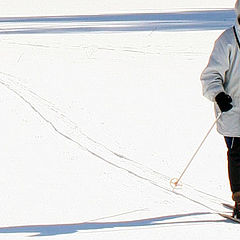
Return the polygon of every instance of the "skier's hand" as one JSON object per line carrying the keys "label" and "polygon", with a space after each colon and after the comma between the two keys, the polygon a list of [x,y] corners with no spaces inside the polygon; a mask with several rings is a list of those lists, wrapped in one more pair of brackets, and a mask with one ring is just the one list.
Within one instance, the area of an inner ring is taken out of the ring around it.
{"label": "skier's hand", "polygon": [[233,107],[231,103],[232,101],[231,95],[230,97],[228,94],[227,94],[223,92],[220,92],[215,98],[216,101],[219,107],[222,112],[226,112],[232,109],[232,107]]}

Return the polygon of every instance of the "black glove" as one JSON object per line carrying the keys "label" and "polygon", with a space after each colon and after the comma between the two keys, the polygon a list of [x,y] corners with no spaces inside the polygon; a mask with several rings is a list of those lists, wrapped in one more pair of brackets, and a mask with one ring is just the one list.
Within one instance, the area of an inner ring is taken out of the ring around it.
{"label": "black glove", "polygon": [[228,94],[227,94],[223,92],[220,92],[215,98],[216,101],[219,107],[222,112],[226,112],[229,111],[233,107],[231,103],[232,101],[231,95],[230,97]]}

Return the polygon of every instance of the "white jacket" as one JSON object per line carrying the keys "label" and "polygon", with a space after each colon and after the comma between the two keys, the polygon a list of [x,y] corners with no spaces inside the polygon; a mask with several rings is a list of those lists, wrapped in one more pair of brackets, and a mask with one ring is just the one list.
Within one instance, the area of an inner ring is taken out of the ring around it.
{"label": "white jacket", "polygon": [[[223,92],[227,93],[232,97],[233,101],[232,103],[233,107],[230,111],[224,112],[218,121],[217,125],[217,129],[219,133],[225,136],[234,137],[240,137],[240,49],[237,42],[236,38],[234,34],[233,27],[231,27],[223,32],[220,36],[215,42],[214,48],[210,57],[209,62],[207,66],[204,70],[201,75],[201,79],[203,90],[203,95],[215,103],[215,109],[216,115],[220,114],[220,110],[215,101],[215,98],[218,93]],[[237,20],[235,26],[237,35],[240,42],[240,26]]]}

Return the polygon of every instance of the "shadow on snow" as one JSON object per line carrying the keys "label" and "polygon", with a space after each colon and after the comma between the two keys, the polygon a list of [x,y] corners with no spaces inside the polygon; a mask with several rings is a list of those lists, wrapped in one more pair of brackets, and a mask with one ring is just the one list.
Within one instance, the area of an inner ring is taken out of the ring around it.
{"label": "shadow on snow", "polygon": [[0,234],[21,233],[32,233],[31,237],[42,236],[50,236],[64,234],[70,234],[75,233],[79,231],[96,230],[110,230],[116,228],[122,228],[145,227],[155,227],[163,225],[184,224],[191,224],[210,223],[223,222],[227,222],[230,220],[198,220],[192,221],[194,220],[176,221],[172,221],[161,222],[167,220],[171,220],[186,217],[213,214],[209,212],[193,213],[182,214],[152,218],[136,220],[129,221],[113,222],[88,222],[68,224],[43,225],[14,226],[10,227],[4,227],[0,228]]}
{"label": "shadow on snow", "polygon": [[233,9],[222,9],[220,10],[211,10],[191,11],[164,13],[139,13],[117,14],[93,15],[83,15],[61,16],[49,16],[27,17],[6,17],[0,18],[0,34],[41,34],[45,33],[48,34],[52,33],[56,34],[63,33],[106,32],[118,32],[141,31],[188,31],[193,30],[197,31],[204,30],[221,30],[232,26],[235,20],[235,14]]}

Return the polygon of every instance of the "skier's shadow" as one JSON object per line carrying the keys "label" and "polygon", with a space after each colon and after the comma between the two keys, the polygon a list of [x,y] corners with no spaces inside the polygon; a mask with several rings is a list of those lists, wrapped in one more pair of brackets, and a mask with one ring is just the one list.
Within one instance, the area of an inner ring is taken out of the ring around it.
{"label": "skier's shadow", "polygon": [[228,220],[195,220],[171,221],[167,221],[170,220],[187,217],[205,215],[213,214],[209,212],[197,212],[195,213],[180,214],[176,215],[164,216],[153,218],[144,219],[128,221],[112,222],[88,222],[68,224],[43,225],[34,225],[18,226],[4,227],[0,228],[0,234],[21,233],[31,233],[30,237],[41,236],[49,236],[65,234],[70,234],[75,233],[79,231],[100,230],[110,230],[116,228],[115,230],[118,230],[122,228],[145,227],[154,227],[162,225],[185,224],[197,224],[213,222],[228,222]]}

